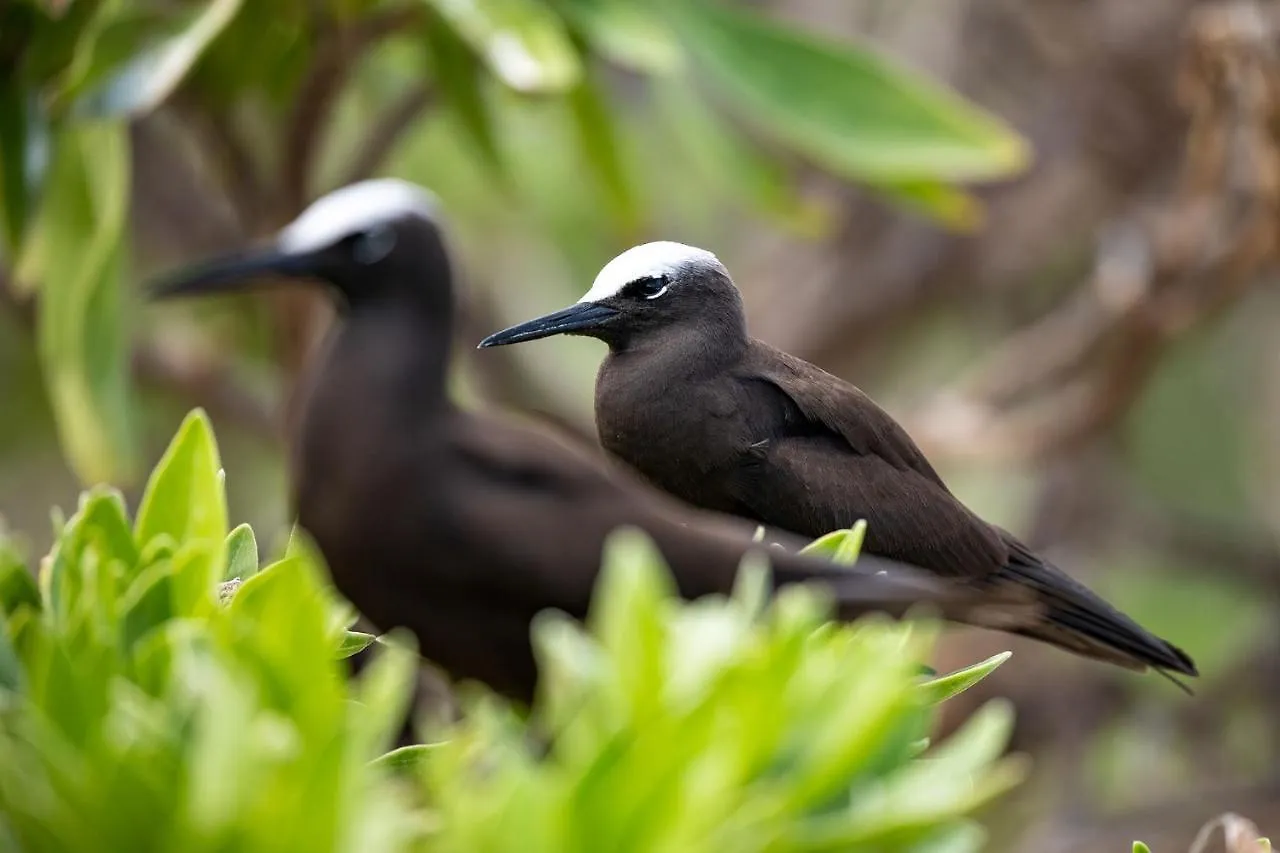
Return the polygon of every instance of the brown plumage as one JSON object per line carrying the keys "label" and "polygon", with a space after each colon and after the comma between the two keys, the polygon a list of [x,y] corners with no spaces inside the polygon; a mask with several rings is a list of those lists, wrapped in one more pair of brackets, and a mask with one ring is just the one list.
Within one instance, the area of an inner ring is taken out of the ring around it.
{"label": "brown plumage", "polygon": [[635,247],[606,266],[585,298],[573,307],[492,335],[481,346],[512,343],[558,333],[591,335],[610,346],[595,384],[597,429],[603,446],[661,488],[693,504],[811,537],[864,520],[869,524],[864,552],[924,567],[940,577],[961,581],[981,590],[1024,589],[1044,607],[1041,621],[1009,629],[1089,657],[1134,669],[1197,675],[1195,665],[1184,652],[1145,630],[1002,529],[979,518],[954,496],[904,429],[857,387],[748,336],[738,290],[721,264],[710,253],[671,242]]}
{"label": "brown plumage", "polygon": [[[508,695],[527,700],[534,690],[535,671],[529,636],[530,619],[540,610],[553,607],[580,618],[585,615],[607,534],[625,524],[649,533],[670,565],[680,593],[690,597],[730,590],[741,558],[752,548],[753,525],[685,507],[620,470],[610,472],[583,452],[538,430],[460,411],[445,394],[453,305],[450,260],[432,213],[432,199],[417,187],[390,180],[359,183],[320,199],[266,249],[213,261],[160,285],[158,295],[205,293],[235,288],[266,272],[327,282],[344,305],[343,317],[301,390],[301,422],[291,440],[293,493],[299,522],[317,542],[339,590],[379,629],[406,626],[416,634],[423,654],[456,677],[477,679]],[[999,603],[889,561],[867,559],[851,569],[770,548],[775,584],[817,581],[831,586],[843,617],[854,617],[873,610],[899,615],[922,602],[949,618],[1023,623],[1035,617],[1024,595]]]}

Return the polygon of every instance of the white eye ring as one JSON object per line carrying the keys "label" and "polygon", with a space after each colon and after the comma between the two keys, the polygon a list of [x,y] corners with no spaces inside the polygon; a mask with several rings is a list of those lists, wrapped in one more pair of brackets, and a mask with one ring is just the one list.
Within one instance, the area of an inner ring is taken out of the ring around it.
{"label": "white eye ring", "polygon": [[669,285],[664,284],[662,288],[655,293],[651,295],[647,295],[642,298],[649,300],[653,300],[658,298],[664,295],[669,289]]}
{"label": "white eye ring", "polygon": [[353,255],[356,261],[363,265],[371,265],[387,257],[396,245],[396,233],[391,227],[380,226],[369,230],[359,235],[353,248]]}

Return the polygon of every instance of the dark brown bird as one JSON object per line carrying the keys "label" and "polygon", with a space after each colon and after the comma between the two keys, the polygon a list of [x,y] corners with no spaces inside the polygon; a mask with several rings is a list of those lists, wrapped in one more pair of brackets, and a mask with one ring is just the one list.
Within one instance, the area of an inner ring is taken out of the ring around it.
{"label": "dark brown bird", "polygon": [[[754,547],[752,525],[685,507],[622,471],[609,472],[585,453],[533,429],[460,411],[445,393],[453,312],[452,264],[434,214],[434,198],[411,183],[383,180],[353,184],[316,201],[267,248],[214,260],[160,284],[156,295],[198,294],[235,289],[267,273],[328,283],[344,315],[302,389],[300,426],[292,439],[292,489],[299,522],[321,548],[338,589],[380,630],[404,625],[417,635],[422,653],[455,677],[476,679],[518,699],[529,700],[536,680],[529,633],[532,616],[548,607],[582,618],[586,612],[607,534],[627,524],[648,532],[666,559],[683,596],[729,592],[742,556]],[[769,548],[775,584],[817,580],[830,586],[844,618],[877,610],[899,615],[916,602],[935,606],[946,618],[1029,619],[1034,605],[989,606],[973,593],[888,561],[864,559],[851,569]]]}
{"label": "dark brown bird", "polygon": [[748,336],[740,294],[723,265],[708,251],[666,241],[635,246],[606,265],[588,293],[574,306],[494,334],[481,343],[482,348],[561,334],[593,336],[610,346],[597,377],[595,407],[601,445],[658,486],[692,504],[810,537],[867,520],[864,552],[924,567],[940,577],[966,582],[979,589],[1023,588],[1043,605],[1043,620],[1011,630],[1089,657],[1137,670],[1197,675],[1195,664],[1184,652],[1152,634],[1028,548],[1008,532],[979,518],[955,497],[902,427],[854,385]]}

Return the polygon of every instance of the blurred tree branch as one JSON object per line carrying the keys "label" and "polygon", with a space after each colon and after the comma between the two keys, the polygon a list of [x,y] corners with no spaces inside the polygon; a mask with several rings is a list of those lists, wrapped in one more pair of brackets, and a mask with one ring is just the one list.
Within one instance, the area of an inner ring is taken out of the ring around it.
{"label": "blurred tree branch", "polygon": [[1139,395],[1167,347],[1191,330],[1210,321],[1242,295],[1274,264],[1280,193],[1280,65],[1276,19],[1253,2],[1205,6],[1189,22],[1189,43],[1178,83],[1179,99],[1191,116],[1179,187],[1172,198],[1144,215],[1136,214],[1113,226],[1099,243],[1093,270],[1064,306],[1001,343],[973,378],[948,391],[912,419],[913,434],[932,449],[951,454],[1007,459],[1042,458],[1088,441],[1118,422]]}

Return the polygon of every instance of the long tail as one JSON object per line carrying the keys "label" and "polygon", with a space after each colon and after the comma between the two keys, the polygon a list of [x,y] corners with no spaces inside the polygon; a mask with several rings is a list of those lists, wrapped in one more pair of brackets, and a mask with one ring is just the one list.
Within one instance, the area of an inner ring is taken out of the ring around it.
{"label": "long tail", "polygon": [[1016,628],[1012,632],[1040,640],[1090,658],[1112,663],[1136,671],[1155,670],[1187,693],[1193,692],[1172,675],[1199,676],[1195,662],[1182,650],[1150,633],[1074,579],[1032,553],[1015,540],[1009,542],[1012,552],[1010,561],[996,577],[1031,590],[1043,606],[1043,617],[1031,626]]}

